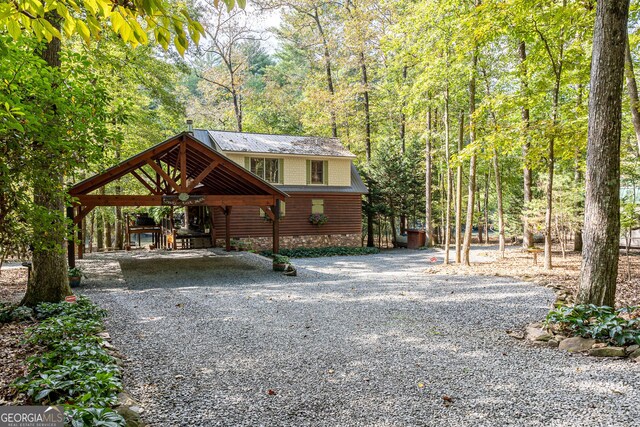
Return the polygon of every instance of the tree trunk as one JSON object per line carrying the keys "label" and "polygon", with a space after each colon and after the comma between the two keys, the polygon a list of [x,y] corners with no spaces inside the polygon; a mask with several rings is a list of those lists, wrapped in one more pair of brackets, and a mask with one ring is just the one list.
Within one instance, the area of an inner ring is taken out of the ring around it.
{"label": "tree trunk", "polygon": [[[67,264],[65,254],[65,238],[67,231],[66,227],[62,224],[64,218],[64,197],[60,189],[64,188],[62,175],[56,164],[52,164],[45,146],[36,142],[33,146],[34,153],[40,161],[38,173],[43,177],[35,177],[33,185],[34,203],[51,217],[52,223],[47,225],[47,221],[35,221],[33,229],[36,240],[32,256],[33,268],[31,280],[27,285],[26,293],[20,304],[34,306],[42,302],[59,302],[72,293],[68,283]],[[59,69],[61,65],[60,55],[61,47],[61,41],[57,38],[53,38],[42,51],[41,56],[48,66],[55,69]],[[59,15],[54,10],[46,13],[45,18],[57,30],[61,28]],[[52,110],[56,112],[56,105],[51,105]]]}
{"label": "tree trunk", "polygon": [[489,217],[488,206],[489,196],[490,170],[488,170],[486,176],[485,180],[486,186],[485,184],[484,205],[484,212],[485,222],[484,226],[486,238],[486,243],[490,245],[489,228]]}
{"label": "tree trunk", "polygon": [[[462,163],[461,160],[458,164],[456,174],[456,198],[455,209],[456,211],[455,216],[455,241],[456,263],[461,263],[461,235],[462,213]],[[458,156],[463,150],[464,127],[464,112],[460,111],[459,126],[458,149]]]}
{"label": "tree trunk", "polygon": [[[114,245],[116,250],[123,250],[123,218],[122,207],[118,206],[115,209],[115,241]],[[115,185],[114,191],[116,195],[120,195],[122,191],[120,185]],[[120,148],[116,149],[116,162],[119,163],[121,157]]]}
{"label": "tree trunk", "polygon": [[638,96],[638,90],[634,70],[630,47],[628,38],[628,34],[626,37],[625,52],[625,61],[626,63],[625,72],[627,87],[630,103],[630,107],[632,115],[632,121],[636,135],[638,154],[640,157],[640,102]]}
{"label": "tree trunk", "polygon": [[[364,104],[365,118],[365,135],[366,157],[367,164],[370,165],[371,161],[371,133],[370,110],[368,84],[367,70],[365,61],[364,52],[360,51],[360,56],[361,80],[363,87]],[[368,233],[367,246],[372,248],[374,244],[373,234],[374,232],[373,223],[373,213],[371,209],[369,209],[367,220],[368,220],[367,235]],[[369,206],[372,207],[371,193],[367,195],[369,202]]]}
{"label": "tree trunk", "polygon": [[104,228],[105,237],[104,238],[105,246],[105,250],[110,250],[112,247],[112,227],[110,215],[106,214],[106,212],[103,212]]}
{"label": "tree trunk", "polygon": [[497,208],[499,235],[499,249],[502,258],[504,258],[505,244],[504,213],[503,215],[503,196],[502,189],[501,174],[498,156],[498,151],[494,147],[493,163],[495,178],[496,188],[497,204]]}
{"label": "tree trunk", "polygon": [[[477,224],[478,234],[478,243],[483,244],[484,244],[484,229],[482,226],[481,209],[481,204],[480,197],[476,197],[476,207],[478,214],[478,220]],[[479,187],[476,183],[476,194],[479,194]],[[476,182],[477,184],[477,180],[476,178]]]}
{"label": "tree trunk", "polygon": [[[405,111],[406,105],[406,101],[403,96],[401,105],[400,116],[400,130],[399,134],[401,142],[401,151],[404,156],[406,149],[405,135],[406,133],[406,116]],[[406,82],[407,76],[407,68],[406,64],[403,68],[402,76],[403,78],[403,86]]]}
{"label": "tree trunk", "polygon": [[325,71],[327,82],[327,87],[330,94],[330,112],[332,133],[332,137],[336,138],[338,136],[337,125],[337,120],[334,103],[334,99],[335,93],[332,74],[332,68],[330,52],[325,34],[319,18],[318,8],[316,7],[314,10],[313,18],[315,22],[323,44],[323,52]]}
{"label": "tree trunk", "polygon": [[[532,177],[531,170],[528,165],[528,159],[530,144],[528,135],[530,123],[530,111],[526,104],[522,108],[522,117],[524,138],[525,140],[522,147],[523,165],[523,200],[525,209],[532,199],[532,194],[531,185]],[[526,62],[526,45],[524,41],[521,41],[519,47],[520,64],[522,68],[522,92],[526,100],[528,94],[528,88]],[[526,216],[523,220],[523,247],[528,248],[534,246],[533,235],[529,226]]]}
{"label": "tree trunk", "polygon": [[[232,96],[234,107],[234,114],[235,112],[237,131],[242,133],[243,126],[242,107],[239,93],[234,88],[232,82]],[[233,74],[232,79],[233,81]]]}
{"label": "tree trunk", "polygon": [[[463,248],[463,261],[465,265],[470,266],[470,250],[471,244],[475,201],[476,173],[476,163],[477,157],[474,151],[471,156],[469,169],[468,198],[464,239]],[[469,143],[473,146],[476,137],[475,120],[475,110],[476,78],[477,61],[478,62],[477,52],[474,51],[472,58],[472,68],[469,86],[469,108],[470,124]]]}
{"label": "tree trunk", "polygon": [[449,251],[451,243],[451,214],[452,192],[452,174],[450,162],[450,152],[449,129],[449,90],[447,86],[445,90],[444,123],[444,139],[446,162],[446,203],[445,210],[444,249],[445,253],[444,258],[444,264],[448,266],[450,256]]}
{"label": "tree trunk", "polygon": [[586,170],[586,190],[583,253],[579,289],[577,299],[577,303],[614,306],[618,268],[620,225],[620,154],[621,132],[621,97],[624,68],[624,54],[629,4],[629,0],[611,0],[597,3],[596,18],[594,29],[589,102],[589,117]]}
{"label": "tree trunk", "polygon": [[103,216],[104,218],[103,208],[97,208],[96,229],[96,236],[97,244],[96,242],[98,252],[102,251],[104,247],[104,223]]}
{"label": "tree trunk", "polygon": [[425,147],[425,201],[426,199],[425,214],[426,242],[429,247],[433,245],[434,240],[433,235],[432,210],[432,194],[431,190],[432,180],[432,165],[431,142],[431,130],[432,124],[431,107],[428,107],[427,116],[426,149]]}

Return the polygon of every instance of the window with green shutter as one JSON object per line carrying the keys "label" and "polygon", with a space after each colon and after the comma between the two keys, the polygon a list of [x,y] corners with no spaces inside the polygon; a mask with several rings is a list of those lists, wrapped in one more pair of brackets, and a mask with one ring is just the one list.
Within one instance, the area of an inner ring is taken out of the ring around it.
{"label": "window with green shutter", "polygon": [[307,160],[307,184],[314,185],[328,185],[328,161],[322,160]]}
{"label": "window with green shutter", "polygon": [[284,159],[256,157],[245,157],[245,168],[266,181],[270,183],[280,184],[284,183],[283,175],[284,165]]}

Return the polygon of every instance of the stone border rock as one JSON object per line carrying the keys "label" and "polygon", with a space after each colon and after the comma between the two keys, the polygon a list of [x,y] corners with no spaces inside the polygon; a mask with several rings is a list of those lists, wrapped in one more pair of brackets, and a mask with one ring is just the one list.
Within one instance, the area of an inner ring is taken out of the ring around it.
{"label": "stone border rock", "polygon": [[[118,394],[115,411],[124,418],[126,427],[145,427],[146,425],[142,420],[140,414],[144,411],[139,402],[138,404],[126,390],[124,390]],[[117,365],[122,369],[125,358],[111,343],[111,338],[109,333],[105,331],[97,334],[103,341],[103,346],[108,353],[115,359]]]}
{"label": "stone border rock", "polygon": [[580,353],[595,357],[604,357],[627,358],[633,362],[640,363],[640,345],[635,344],[627,346],[611,346],[606,343],[600,342],[594,339],[579,337],[569,337],[559,334],[554,334],[551,330],[544,328],[541,323],[533,323],[526,327],[524,332],[516,331],[506,331],[509,336],[516,339],[525,340],[534,345],[554,348],[571,353]]}

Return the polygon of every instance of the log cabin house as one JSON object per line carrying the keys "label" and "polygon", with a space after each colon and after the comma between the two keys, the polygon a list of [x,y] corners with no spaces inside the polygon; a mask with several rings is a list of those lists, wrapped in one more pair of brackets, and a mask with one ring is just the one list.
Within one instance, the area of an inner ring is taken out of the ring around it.
{"label": "log cabin house", "polygon": [[[362,195],[368,191],[353,163],[355,156],[345,148],[337,138],[312,137],[247,133],[194,129],[193,137],[259,177],[289,195],[280,207],[280,246],[286,248],[336,246],[361,246],[362,226]],[[233,211],[230,227],[231,238],[245,242],[254,249],[271,248],[272,230],[270,220],[260,208],[255,206],[237,206]],[[225,232],[224,214],[219,207],[214,209],[215,236],[223,237]],[[319,220],[325,224],[313,224]]]}

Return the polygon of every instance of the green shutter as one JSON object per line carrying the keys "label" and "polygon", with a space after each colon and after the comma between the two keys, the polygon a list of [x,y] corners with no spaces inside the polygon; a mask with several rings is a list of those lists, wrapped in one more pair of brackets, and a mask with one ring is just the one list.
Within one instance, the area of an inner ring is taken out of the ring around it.
{"label": "green shutter", "polygon": [[250,171],[251,169],[251,158],[249,157],[244,157],[245,170],[246,169]]}
{"label": "green shutter", "polygon": [[278,170],[279,184],[284,184],[284,159],[280,158],[282,159],[278,159]]}
{"label": "green shutter", "polygon": [[307,185],[310,185],[311,183],[311,162],[310,160],[306,160],[306,177]]}
{"label": "green shutter", "polygon": [[329,162],[327,161],[323,161],[323,183],[324,185],[328,185],[328,175],[329,171],[328,170],[328,166]]}

